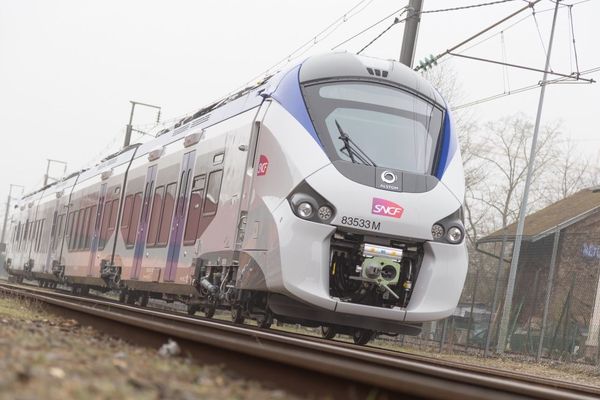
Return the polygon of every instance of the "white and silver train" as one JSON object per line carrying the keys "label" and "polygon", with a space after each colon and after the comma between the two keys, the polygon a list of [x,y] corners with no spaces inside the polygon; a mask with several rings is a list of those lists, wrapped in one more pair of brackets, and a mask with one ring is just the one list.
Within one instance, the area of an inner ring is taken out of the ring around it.
{"label": "white and silver train", "polygon": [[150,297],[185,303],[190,313],[202,311],[209,317],[218,309],[230,309],[234,323],[254,318],[261,327],[268,327],[273,319],[321,327],[325,338],[348,332],[357,343],[366,343],[376,334],[419,334],[422,322],[451,316],[460,296],[468,266],[462,218],[464,179],[458,142],[447,105],[434,87],[415,72],[397,62],[340,53],[330,53],[309,58],[225,100],[207,107],[161,132],[150,142],[129,146],[94,166],[25,196],[14,209],[10,221],[7,268],[12,280],[36,280],[44,287],[67,285],[76,293],[85,294],[90,290],[119,291],[122,301],[146,305]]}

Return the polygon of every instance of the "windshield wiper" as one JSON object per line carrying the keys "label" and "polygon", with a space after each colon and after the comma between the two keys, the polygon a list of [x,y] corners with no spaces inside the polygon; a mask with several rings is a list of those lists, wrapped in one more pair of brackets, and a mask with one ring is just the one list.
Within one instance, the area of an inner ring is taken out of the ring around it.
{"label": "windshield wiper", "polygon": [[341,151],[346,150],[350,159],[353,163],[357,163],[356,159],[357,160],[366,165],[377,166],[368,156],[344,131],[337,120],[334,121],[340,134],[339,139],[343,141],[344,145],[340,150]]}

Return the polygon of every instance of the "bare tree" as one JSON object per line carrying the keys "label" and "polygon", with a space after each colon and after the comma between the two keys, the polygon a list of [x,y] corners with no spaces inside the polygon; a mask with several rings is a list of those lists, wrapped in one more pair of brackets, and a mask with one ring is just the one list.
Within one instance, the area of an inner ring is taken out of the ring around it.
{"label": "bare tree", "polygon": [[[533,131],[533,124],[522,114],[517,114],[486,123],[483,151],[475,156],[484,162],[486,177],[480,187],[474,189],[478,194],[478,200],[495,212],[496,216],[494,223],[496,228],[502,228],[516,220],[521,203],[523,188],[529,162],[529,153]],[[555,145],[560,134],[557,124],[544,126],[538,139],[536,162],[533,169],[532,184],[530,194],[530,209],[536,209],[544,205],[542,191],[539,190],[539,184],[549,172],[548,166],[557,161],[558,153]]]}

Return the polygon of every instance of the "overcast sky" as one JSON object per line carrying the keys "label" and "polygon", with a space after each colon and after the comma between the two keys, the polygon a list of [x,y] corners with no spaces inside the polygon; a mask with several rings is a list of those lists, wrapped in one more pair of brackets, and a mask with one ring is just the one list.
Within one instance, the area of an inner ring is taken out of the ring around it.
{"label": "overcast sky", "polygon": [[[0,0],[0,132],[2,143],[0,161],[0,202],[4,203],[10,183],[25,185],[30,191],[41,183],[47,158],[67,161],[70,171],[84,167],[120,147],[130,110],[129,99],[162,106],[162,120],[169,120],[193,111],[235,89],[283,58],[352,8],[359,0],[313,0],[127,1],[60,1]],[[464,53],[543,68],[552,16],[553,2],[544,0],[536,6],[536,19],[530,9],[482,37],[489,39]],[[593,155],[600,149],[597,118],[600,110],[600,85],[549,85],[544,112],[544,122],[562,121],[562,131],[578,143],[582,152]],[[527,3],[518,0],[498,5],[453,12],[424,14],[420,26],[416,60],[443,51],[523,6]],[[540,73],[514,70],[451,57],[440,60],[454,70],[462,90],[464,103],[536,83],[542,78]],[[600,66],[599,37],[600,0],[588,0],[575,5],[572,10],[579,68],[584,70]],[[334,32],[311,48],[307,55],[326,51],[381,18],[406,5],[407,1],[373,0],[363,2]],[[481,122],[520,112],[534,119],[539,89],[470,107],[471,114]],[[551,65],[554,71],[570,73],[576,69],[567,7],[562,7],[559,15]],[[389,59],[398,58],[404,25],[399,24],[363,53]],[[390,24],[391,18],[374,29],[340,47],[355,53]],[[481,3],[490,0],[423,0],[425,10]],[[142,129],[149,129],[156,116],[154,111],[139,108],[133,121]],[[55,165],[50,175],[60,175],[63,166]],[[600,71],[587,77],[600,78]],[[570,5],[580,0],[562,1]]]}

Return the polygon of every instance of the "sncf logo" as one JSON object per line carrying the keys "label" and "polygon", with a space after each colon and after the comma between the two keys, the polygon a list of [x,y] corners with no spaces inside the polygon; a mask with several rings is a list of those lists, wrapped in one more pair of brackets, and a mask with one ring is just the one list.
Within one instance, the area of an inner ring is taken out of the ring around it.
{"label": "sncf logo", "polygon": [[269,162],[268,158],[264,155],[260,155],[259,161],[257,169],[257,176],[263,176],[267,174],[267,173]]}
{"label": "sncf logo", "polygon": [[393,202],[384,199],[378,198],[373,198],[372,207],[372,214],[381,215],[396,218],[401,218],[403,214],[404,210],[401,206]]}

